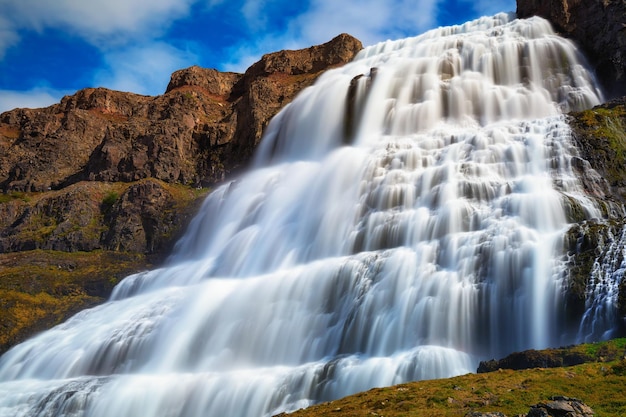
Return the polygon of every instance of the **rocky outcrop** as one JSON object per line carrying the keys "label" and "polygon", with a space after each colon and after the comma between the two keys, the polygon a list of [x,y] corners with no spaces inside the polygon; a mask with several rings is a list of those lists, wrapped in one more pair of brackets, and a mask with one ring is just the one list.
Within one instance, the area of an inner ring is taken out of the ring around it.
{"label": "rocky outcrop", "polygon": [[557,31],[564,35],[573,39],[582,47],[603,85],[609,97],[616,97],[626,94],[626,2],[614,0],[517,0],[517,15],[521,18],[537,15],[548,19]]}
{"label": "rocky outcrop", "polygon": [[[586,192],[602,210],[602,218],[583,220],[583,216],[571,215],[574,224],[566,235],[566,250],[568,254],[568,279],[566,300],[568,316],[573,318],[582,317],[586,307],[587,287],[595,265],[604,263],[603,258],[610,257],[613,264],[621,265],[621,250],[611,254],[612,245],[619,239],[625,226],[626,182],[626,99],[620,98],[588,110],[569,114],[569,123],[572,129],[572,138],[580,155],[573,159],[572,166],[581,180]],[[619,285],[617,301],[620,317],[626,317],[626,281]],[[619,335],[626,332],[625,321],[619,318],[615,325]],[[572,212],[582,211],[573,204]]]}
{"label": "rocky outcrop", "polygon": [[566,366],[572,366],[591,361],[592,357],[579,353],[573,353],[568,350],[557,351],[553,349],[543,350],[544,351],[530,350],[513,353],[502,359],[498,360],[481,361],[477,370],[478,373],[494,372],[500,369],[507,369],[518,370],[536,368],[550,368]]}
{"label": "rocky outcrop", "polygon": [[[178,184],[194,188],[206,187],[221,181],[232,171],[247,163],[269,120],[302,89],[311,84],[324,70],[350,61],[363,46],[357,39],[344,34],[323,45],[296,51],[284,51],[266,55],[244,74],[226,73],[194,66],[174,73],[164,96],[150,97],[102,89],[85,89],[62,99],[60,103],[43,109],[18,109],[0,114],[0,191],[4,191],[4,203],[0,205],[0,252],[39,249],[70,251],[104,249],[153,253],[166,246],[166,236],[175,236],[176,215],[171,213],[176,201],[164,184]],[[155,180],[115,190],[103,183],[134,183],[149,179]],[[103,204],[107,193],[117,193],[121,199],[109,207]],[[28,199],[37,201],[31,205],[19,197],[24,193],[38,193]]]}
{"label": "rocky outcrop", "polygon": [[310,85],[326,69],[338,66],[351,60],[362,47],[361,42],[347,34],[341,34],[328,43],[307,49],[292,51],[283,51],[263,56],[261,60],[250,67],[236,86],[233,91],[234,96],[240,97],[235,105],[235,112],[237,116],[236,130],[231,150],[232,155],[237,155],[247,160],[260,140],[263,130],[273,115],[290,102],[297,92]]}
{"label": "rocky outcrop", "polygon": [[550,401],[538,403],[532,406],[526,417],[594,417],[594,411],[580,400],[563,396],[554,396],[550,397]]}
{"label": "rocky outcrop", "polygon": [[0,205],[0,253],[5,253],[40,249],[69,252],[101,250],[109,250],[151,254],[167,252],[171,246],[171,240],[179,235],[197,207],[200,197],[206,193],[152,179],[147,179],[129,184],[90,182],[80,182],[57,191],[30,195],[19,193],[10,193]]}
{"label": "rocky outcrop", "polygon": [[195,66],[175,72],[164,95],[153,97],[89,87],[63,99],[59,103],[43,109],[17,109],[0,114],[0,353],[33,333],[51,326],[83,308],[102,302],[119,279],[127,275],[159,264],[170,251],[211,186],[222,181],[232,172],[246,165],[269,120],[301,90],[312,84],[323,71],[350,61],[363,45],[350,35],[341,35],[326,44],[297,51],[285,51],[266,55],[244,74],[226,73]]}
{"label": "rocky outcrop", "polygon": [[174,73],[164,96],[150,97],[101,89],[86,89],[65,98],[58,104],[42,109],[17,109],[0,115],[0,191],[40,192],[60,189],[81,181],[131,182],[146,178],[155,178],[166,182],[206,186],[223,180],[230,172],[247,163],[269,120],[301,90],[312,83],[323,71],[351,60],[362,47],[359,41],[348,35],[341,35],[326,44],[297,51],[285,51],[266,55],[244,74],[224,73],[195,66]]}
{"label": "rocky outcrop", "polygon": [[498,360],[481,361],[476,373],[484,373],[497,371],[503,369],[519,370],[535,368],[554,368],[572,366],[578,365],[586,363],[597,362],[603,363],[615,361],[624,357],[624,346],[614,340],[593,345],[571,346],[567,347],[538,350],[533,349],[520,352],[516,352]]}

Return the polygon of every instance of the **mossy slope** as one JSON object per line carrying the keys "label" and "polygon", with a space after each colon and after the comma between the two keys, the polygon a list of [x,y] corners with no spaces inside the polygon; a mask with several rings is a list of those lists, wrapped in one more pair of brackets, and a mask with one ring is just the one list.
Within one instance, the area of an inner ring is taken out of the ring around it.
{"label": "mossy slope", "polygon": [[[500,370],[490,373],[465,375],[447,379],[413,382],[386,388],[377,388],[338,400],[316,405],[288,415],[296,417],[330,416],[337,417],[375,416],[396,417],[404,416],[421,417],[462,417],[471,412],[501,412],[508,416],[526,415],[530,406],[546,400],[552,396],[563,395],[580,399],[595,410],[596,416],[607,417],[623,417],[626,413],[626,362],[623,358],[608,362],[593,362],[570,367],[548,368],[538,368],[518,371],[510,370]],[[619,358],[623,357],[626,340],[622,339],[614,342],[586,345],[569,348],[571,354],[584,354],[594,357],[601,351],[620,353]]]}

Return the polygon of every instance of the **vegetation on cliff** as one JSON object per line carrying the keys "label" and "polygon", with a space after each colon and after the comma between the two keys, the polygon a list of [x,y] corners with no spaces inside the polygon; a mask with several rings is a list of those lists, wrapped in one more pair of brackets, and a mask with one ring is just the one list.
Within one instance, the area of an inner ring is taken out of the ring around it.
{"label": "vegetation on cliff", "polygon": [[58,324],[77,312],[100,303],[107,299],[113,287],[121,279],[129,274],[152,266],[151,260],[146,255],[108,251],[75,252],[71,253],[55,251],[36,250],[13,253],[0,253],[0,354],[15,344],[36,333]]}

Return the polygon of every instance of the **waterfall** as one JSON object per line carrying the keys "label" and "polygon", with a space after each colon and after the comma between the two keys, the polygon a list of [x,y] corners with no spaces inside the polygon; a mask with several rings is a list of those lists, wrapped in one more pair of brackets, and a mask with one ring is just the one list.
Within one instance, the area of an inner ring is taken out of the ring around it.
{"label": "waterfall", "polygon": [[437,29],[414,38],[390,41],[366,48],[348,65],[325,73],[314,86],[304,91],[270,123],[250,172],[210,193],[166,267],[125,278],[104,305],[79,313],[66,322],[13,348],[0,359],[0,416],[128,417],[143,416],[269,416],[375,387],[419,379],[447,377],[475,371],[478,362],[523,349],[573,343],[578,335],[564,330],[564,282],[566,263],[562,239],[571,222],[567,206],[574,200],[589,220],[602,215],[584,193],[569,164],[576,153],[563,112],[597,105],[602,99],[582,58],[570,42],[555,35],[544,19],[519,20],[503,13],[458,26]]}

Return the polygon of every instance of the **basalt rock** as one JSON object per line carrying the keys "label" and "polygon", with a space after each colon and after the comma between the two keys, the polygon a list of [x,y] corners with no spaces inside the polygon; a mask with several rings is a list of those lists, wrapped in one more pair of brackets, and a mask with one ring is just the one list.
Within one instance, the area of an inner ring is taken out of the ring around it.
{"label": "basalt rock", "polygon": [[542,402],[532,406],[527,415],[527,417],[594,417],[594,411],[580,400],[563,396],[552,396],[548,402]]}

